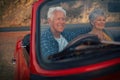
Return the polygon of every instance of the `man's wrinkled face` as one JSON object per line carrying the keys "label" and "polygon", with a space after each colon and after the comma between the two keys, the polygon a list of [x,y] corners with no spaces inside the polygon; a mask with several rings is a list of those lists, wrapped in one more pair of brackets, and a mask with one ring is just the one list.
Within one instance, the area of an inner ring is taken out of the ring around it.
{"label": "man's wrinkled face", "polygon": [[106,21],[105,17],[103,16],[100,16],[96,17],[97,18],[93,21],[92,25],[93,23],[94,28],[99,29],[104,29]]}
{"label": "man's wrinkled face", "polygon": [[59,33],[63,32],[65,25],[65,14],[61,11],[55,11],[53,14],[52,18],[51,18],[48,20],[52,30],[55,32]]}

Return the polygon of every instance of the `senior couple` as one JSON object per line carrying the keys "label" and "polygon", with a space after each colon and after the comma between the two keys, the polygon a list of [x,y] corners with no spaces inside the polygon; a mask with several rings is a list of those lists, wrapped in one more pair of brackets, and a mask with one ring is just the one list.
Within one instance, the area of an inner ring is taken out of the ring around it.
{"label": "senior couple", "polygon": [[[49,55],[58,53],[58,52],[62,51],[71,40],[74,40],[72,39],[76,37],[80,34],[76,34],[75,32],[71,32],[64,30],[66,21],[66,11],[61,7],[51,7],[53,8],[49,8],[47,16],[49,25],[50,26],[49,29],[48,29],[41,34],[41,52],[43,59],[47,59]],[[105,40],[110,41],[112,40],[103,30],[105,26],[106,21],[106,17],[104,13],[101,9],[96,9],[92,11],[89,16],[89,19],[92,26],[92,30],[87,34],[92,34],[97,35],[100,40]]]}

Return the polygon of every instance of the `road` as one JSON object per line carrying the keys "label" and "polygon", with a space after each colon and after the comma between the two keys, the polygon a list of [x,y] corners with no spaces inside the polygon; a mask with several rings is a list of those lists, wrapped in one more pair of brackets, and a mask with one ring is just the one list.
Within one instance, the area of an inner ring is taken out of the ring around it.
{"label": "road", "polygon": [[29,31],[18,31],[16,32],[0,32],[0,80],[13,80],[14,79],[14,75],[15,69],[14,71],[15,66],[16,65],[12,64],[11,60],[13,56],[13,54],[15,50],[15,46],[17,39],[18,39],[23,36],[29,33]]}
{"label": "road", "polygon": [[30,29],[30,27],[26,26],[24,27],[6,27],[0,28],[0,32],[10,32],[23,31],[29,31]]}

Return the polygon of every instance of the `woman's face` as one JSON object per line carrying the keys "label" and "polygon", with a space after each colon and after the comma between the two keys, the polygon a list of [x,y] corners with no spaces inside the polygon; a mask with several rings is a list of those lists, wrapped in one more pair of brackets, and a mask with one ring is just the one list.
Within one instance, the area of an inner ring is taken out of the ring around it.
{"label": "woman's face", "polygon": [[95,20],[92,22],[93,28],[100,29],[100,30],[104,29],[106,21],[105,17],[103,16],[97,16]]}

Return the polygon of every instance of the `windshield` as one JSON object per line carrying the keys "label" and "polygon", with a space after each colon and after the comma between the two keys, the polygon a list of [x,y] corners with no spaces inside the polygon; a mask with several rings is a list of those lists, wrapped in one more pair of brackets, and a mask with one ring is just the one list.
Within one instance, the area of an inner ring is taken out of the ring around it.
{"label": "windshield", "polygon": [[[118,7],[120,6],[115,6],[116,2],[118,4],[120,4],[120,1],[118,0],[53,0],[49,1],[49,0],[40,8],[39,12],[41,14],[38,14],[40,19],[39,25],[40,27],[40,50],[39,54],[40,54],[42,60],[48,62],[52,60],[53,56],[54,55],[59,54],[56,56],[59,56],[65,54],[65,55],[72,53],[76,53],[75,55],[77,56],[83,48],[83,52],[87,50],[88,50],[86,53],[96,53],[100,54],[101,52],[101,50],[99,50],[101,47],[101,46],[108,45],[109,42],[117,42],[119,45],[120,37],[120,10]],[[106,50],[112,49],[112,47],[105,47]],[[68,56],[72,56],[73,54],[69,55],[66,57],[68,58],[72,58]],[[54,61],[58,59],[56,58],[54,58]],[[64,58],[62,57],[62,59],[66,59]],[[113,8],[114,6],[115,10]],[[116,47],[117,46],[113,47],[116,48]],[[98,51],[95,50],[97,49],[98,50]],[[98,48],[96,47],[99,46]],[[76,51],[78,52],[73,52]]]}

